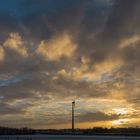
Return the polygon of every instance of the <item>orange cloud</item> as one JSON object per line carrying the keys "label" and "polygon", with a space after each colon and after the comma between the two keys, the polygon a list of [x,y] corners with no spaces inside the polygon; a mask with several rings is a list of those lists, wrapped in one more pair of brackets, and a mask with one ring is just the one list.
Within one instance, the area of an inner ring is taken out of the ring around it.
{"label": "orange cloud", "polygon": [[24,45],[24,42],[21,37],[18,33],[10,33],[9,37],[3,44],[4,48],[7,48],[12,50],[19,54],[19,55],[23,57],[27,57],[28,53],[27,55],[27,50]]}
{"label": "orange cloud", "polygon": [[5,54],[4,50],[0,45],[0,63],[4,58]]}
{"label": "orange cloud", "polygon": [[69,58],[71,58],[73,56],[77,46],[74,42],[73,44],[71,37],[66,33],[63,34],[59,36],[57,36],[48,41],[41,41],[41,43],[40,43],[36,52],[38,54],[39,54],[45,58],[52,61],[59,61],[63,56]]}
{"label": "orange cloud", "polygon": [[119,48],[120,47],[121,48],[125,48],[131,45],[133,47],[139,42],[140,38],[140,37],[136,35],[134,36],[133,36],[129,38],[124,39],[120,44]]}

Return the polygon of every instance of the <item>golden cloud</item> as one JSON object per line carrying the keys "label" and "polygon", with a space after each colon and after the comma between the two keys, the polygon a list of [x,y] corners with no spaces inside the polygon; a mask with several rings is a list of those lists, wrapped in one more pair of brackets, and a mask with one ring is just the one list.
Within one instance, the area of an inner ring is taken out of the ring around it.
{"label": "golden cloud", "polygon": [[137,43],[138,43],[140,39],[140,37],[136,35],[134,36],[133,36],[129,38],[124,39],[120,44],[119,48],[125,48],[131,45],[133,48],[136,44]]}
{"label": "golden cloud", "polygon": [[55,37],[50,40],[46,41],[41,41],[41,43],[40,43],[36,52],[38,54],[39,54],[45,58],[52,61],[58,61],[64,56],[68,58],[70,58],[74,55],[75,49],[76,51],[77,46],[74,42],[73,44],[71,37],[66,33],[65,33],[60,36]]}
{"label": "golden cloud", "polygon": [[0,62],[4,59],[5,55],[4,49],[0,46]]}
{"label": "golden cloud", "polygon": [[108,59],[102,62],[103,63],[99,63],[92,65],[88,64],[90,63],[90,60],[87,58],[82,57],[81,61],[81,65],[78,67],[73,67],[71,70],[67,71],[64,69],[63,69],[59,71],[58,72],[58,76],[62,76],[66,78],[71,78],[69,79],[77,80],[86,79],[88,81],[100,80],[102,76],[102,74],[107,73],[111,74],[114,70],[120,67],[123,63],[120,59]]}
{"label": "golden cloud", "polygon": [[19,54],[19,55],[23,57],[27,57],[27,50],[24,45],[24,42],[21,37],[18,33],[10,33],[9,37],[3,44],[4,47],[12,50]]}

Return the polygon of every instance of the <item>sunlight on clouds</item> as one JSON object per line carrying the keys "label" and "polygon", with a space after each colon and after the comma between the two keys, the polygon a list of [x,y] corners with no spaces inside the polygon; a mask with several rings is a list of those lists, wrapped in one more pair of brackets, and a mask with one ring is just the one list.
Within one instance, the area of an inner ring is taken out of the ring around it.
{"label": "sunlight on clouds", "polygon": [[136,44],[137,43],[138,43],[140,39],[140,37],[136,35],[137,36],[133,36],[129,38],[125,39],[121,42],[119,47],[121,48],[125,48],[131,45],[133,48]]}
{"label": "sunlight on clouds", "polygon": [[[121,99],[119,100],[124,99],[126,98],[126,92],[122,89],[119,88],[121,87],[115,87],[118,89],[116,89],[112,87],[110,87],[109,92],[109,96],[110,98]],[[121,84],[120,83],[120,85],[121,85]]]}
{"label": "sunlight on clouds", "polygon": [[137,110],[130,105],[129,104],[125,106],[129,106],[127,108],[121,107],[123,108],[118,108],[120,107],[112,109],[113,112],[120,115],[120,119],[113,121],[112,120],[112,124],[116,127],[122,127],[126,126],[130,127],[129,126],[133,127],[133,126],[135,127],[139,122],[139,118],[138,120],[139,116],[139,112],[138,114],[139,110]]}
{"label": "sunlight on clouds", "polygon": [[118,59],[117,60],[115,59],[116,60],[112,59],[108,59],[102,62],[103,63],[98,63],[94,65],[89,69],[89,65],[88,67],[87,62],[88,64],[90,60],[88,59],[84,59],[83,61],[82,59],[82,63],[84,60],[84,64],[82,65],[73,72],[73,76],[81,79],[85,78],[88,81],[92,81],[101,80],[101,79],[103,75],[104,74],[108,74],[110,75],[111,73],[122,65],[122,61]]}
{"label": "sunlight on clouds", "polygon": [[51,40],[45,41],[41,41],[41,43],[40,43],[36,52],[36,53],[41,55],[45,58],[52,61],[58,61],[64,56],[68,58],[71,58],[73,56],[77,46],[75,46],[77,45],[73,43],[71,38],[70,35],[69,35],[65,33],[64,34],[57,37],[52,38]]}
{"label": "sunlight on clouds", "polygon": [[[13,3],[16,7],[12,8],[10,4],[4,8],[5,14],[0,12],[2,24],[0,24],[1,29],[0,42],[0,105],[2,106],[0,110],[0,125],[5,121],[9,127],[14,125],[41,128],[62,128],[71,127],[71,102],[76,99],[75,113],[76,117],[76,127],[86,128],[98,126],[110,127],[129,126],[140,125],[139,117],[140,103],[140,50],[139,16],[139,4],[138,0],[125,2],[113,0],[89,0],[81,2],[80,0],[64,1],[59,2],[55,0],[51,2],[43,1],[37,1],[24,4],[20,1],[18,6],[17,2]],[[10,32],[15,30],[15,33]]]}
{"label": "sunlight on clouds", "polygon": [[129,108],[113,108],[115,109],[111,109],[117,114],[123,114],[121,115],[127,114],[131,111],[130,110]]}
{"label": "sunlight on clouds", "polygon": [[106,73],[110,73],[114,70],[115,70],[121,66],[122,66],[123,63],[121,59],[117,58],[119,59],[110,58],[106,60],[101,63],[98,63],[93,66],[96,72],[100,74]]}
{"label": "sunlight on clouds", "polygon": [[130,121],[130,119],[119,119],[112,122],[112,124],[116,126],[117,128],[117,126],[121,127],[121,126],[129,123]]}
{"label": "sunlight on clouds", "polygon": [[5,55],[5,53],[2,47],[0,45],[0,62],[4,59]]}
{"label": "sunlight on clouds", "polygon": [[81,62],[84,64],[86,64],[90,63],[90,59],[88,57],[82,56],[81,58]]}
{"label": "sunlight on clouds", "polygon": [[83,101],[86,102],[85,106],[87,110],[98,111],[103,111],[104,113],[111,114],[115,114],[113,113],[117,114],[113,109],[119,108],[119,107],[123,108],[125,106],[123,105],[128,105],[128,104],[125,100],[121,99],[119,100],[114,98],[113,97],[111,101],[110,98],[105,99],[99,98],[100,99],[96,98],[94,99],[88,99],[88,101]]}
{"label": "sunlight on clouds", "polygon": [[76,80],[80,80],[93,81],[102,80],[103,77],[101,77],[105,74],[107,74],[111,75],[113,71],[120,67],[122,65],[122,61],[120,60],[112,60],[110,59],[105,61],[101,63],[96,64],[91,66],[88,64],[90,61],[90,59],[84,57],[83,56],[81,60],[82,64],[78,67],[74,67],[70,69],[72,70],[67,71],[64,69],[63,69],[59,71],[58,72],[58,76],[63,76],[63,77],[72,79]]}
{"label": "sunlight on clouds", "polygon": [[16,52],[23,57],[27,57],[27,50],[24,45],[24,42],[21,37],[18,33],[10,33],[9,38],[5,41],[3,45],[4,47],[12,50]]}

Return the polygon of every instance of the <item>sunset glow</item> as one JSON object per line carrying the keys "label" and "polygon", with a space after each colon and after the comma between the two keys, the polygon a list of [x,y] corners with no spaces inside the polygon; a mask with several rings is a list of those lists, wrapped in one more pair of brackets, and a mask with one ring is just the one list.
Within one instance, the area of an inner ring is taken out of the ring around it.
{"label": "sunset glow", "polygon": [[140,6],[140,0],[0,0],[0,63],[0,126],[17,127],[44,128],[71,128],[71,103],[75,100],[75,128],[112,127],[133,127],[140,126],[140,37],[140,22],[139,18]]}

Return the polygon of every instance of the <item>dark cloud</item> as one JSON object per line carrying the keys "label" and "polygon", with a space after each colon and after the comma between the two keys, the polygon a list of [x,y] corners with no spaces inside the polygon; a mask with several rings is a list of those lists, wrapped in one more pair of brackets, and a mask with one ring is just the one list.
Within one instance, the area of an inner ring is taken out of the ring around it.
{"label": "dark cloud", "polygon": [[7,115],[16,114],[20,114],[25,112],[23,109],[23,108],[14,107],[7,103],[4,103],[0,102],[1,109],[0,110],[0,114],[3,115]]}
{"label": "dark cloud", "polygon": [[95,113],[91,112],[89,113],[82,114],[78,116],[77,115],[77,120],[80,122],[90,122],[105,121],[110,121],[119,119],[120,115],[114,114],[106,114],[102,112],[93,112]]}
{"label": "dark cloud", "polygon": [[[138,17],[136,16],[137,14],[136,10],[139,4],[138,0],[133,1],[129,0],[131,1],[113,1],[113,3],[112,7],[108,8],[108,7],[100,9],[101,10],[96,10],[98,19],[96,15],[92,14],[92,18],[88,18],[88,16],[87,15],[88,20],[84,20],[84,21],[88,21],[89,19],[89,23],[95,22],[94,17],[94,15],[95,15],[95,19],[97,19],[97,22],[99,21],[95,27],[92,23],[90,27],[87,23],[83,24],[84,27],[82,28],[81,29],[80,37],[78,37],[79,43],[80,44],[79,51],[84,55],[86,55],[91,58],[92,62],[95,63],[101,62],[105,60],[106,58],[112,54],[114,55],[114,54],[118,56],[120,52],[118,54],[117,52],[119,43],[124,39],[131,36],[135,35],[137,31],[138,26],[139,25],[135,26],[135,21]],[[102,27],[99,23],[103,24]],[[92,6],[91,9],[95,9]],[[101,15],[99,17],[98,13],[99,14]],[[116,51],[115,52],[115,53],[112,52]]]}

